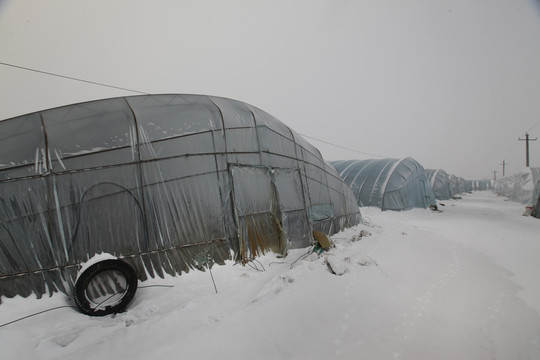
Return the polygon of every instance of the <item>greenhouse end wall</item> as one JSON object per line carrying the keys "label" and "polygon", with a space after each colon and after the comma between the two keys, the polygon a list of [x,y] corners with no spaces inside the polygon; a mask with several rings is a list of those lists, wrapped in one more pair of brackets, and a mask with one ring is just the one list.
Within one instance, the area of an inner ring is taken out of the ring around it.
{"label": "greenhouse end wall", "polygon": [[211,96],[171,94],[115,98],[70,105],[0,121],[1,154],[0,159],[0,296],[29,295],[34,292],[38,297],[58,291],[70,293],[80,265],[95,254],[109,253],[126,261],[134,268],[140,280],[167,274],[175,275],[216,262],[221,264],[232,256],[237,260],[245,261],[269,251],[286,254],[287,249],[309,246],[313,243],[312,230],[320,230],[330,235],[359,223],[361,217],[353,195],[334,169],[324,162],[318,150],[282,123],[260,109],[238,101]]}
{"label": "greenhouse end wall", "polygon": [[428,177],[430,185],[433,191],[434,195],[437,200],[446,200],[451,199],[454,195],[452,191],[452,188],[449,174],[445,170],[441,169],[426,169],[426,173]]}

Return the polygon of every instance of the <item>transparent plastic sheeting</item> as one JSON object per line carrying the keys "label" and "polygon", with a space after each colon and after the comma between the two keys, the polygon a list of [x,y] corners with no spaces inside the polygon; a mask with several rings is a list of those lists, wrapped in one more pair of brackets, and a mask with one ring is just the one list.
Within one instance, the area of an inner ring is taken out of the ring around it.
{"label": "transparent plastic sheeting", "polygon": [[540,219],[540,194],[539,194],[536,202],[534,215],[535,217]]}
{"label": "transparent plastic sheeting", "polygon": [[339,177],[335,169],[324,162],[319,151],[281,122],[258,108],[230,99],[197,95],[151,95],[107,99],[70,105],[0,121],[0,296],[7,296],[70,292],[80,264],[96,254],[109,253],[122,259],[134,267],[140,280],[166,274],[175,275],[232,258],[242,262],[268,251],[284,254],[291,248],[307,247],[313,243],[312,231],[319,230],[331,235],[360,221],[361,217],[352,192]]}
{"label": "transparent plastic sheeting", "polygon": [[476,191],[481,191],[490,190],[494,187],[491,180],[470,180],[471,188],[471,190]]}
{"label": "transparent plastic sheeting", "polygon": [[450,177],[447,172],[442,169],[426,169],[426,173],[428,177],[429,183],[433,191],[434,195],[437,200],[447,200],[452,198],[454,194],[451,187]]}
{"label": "transparent plastic sheeting", "polygon": [[515,174],[495,180],[494,189],[497,194],[505,196],[514,201],[529,205],[537,204],[540,194],[540,168],[529,167],[522,170]]}
{"label": "transparent plastic sheeting", "polygon": [[464,181],[461,180],[456,176],[452,174],[450,176],[450,182],[451,188],[453,195],[456,195],[461,193],[464,192]]}
{"label": "transparent plastic sheeting", "polygon": [[330,163],[335,167],[346,184],[350,186],[356,197],[359,206],[374,206],[386,210],[408,210],[414,208],[425,208],[436,203],[434,195],[427,178],[424,168],[411,157],[400,159],[384,159],[335,161]]}
{"label": "transparent plastic sheeting", "polygon": [[426,169],[426,173],[435,196],[436,200],[446,200],[450,199],[454,196],[465,192],[476,191],[483,191],[492,189],[492,182],[489,180],[466,180],[462,178],[458,178],[457,176],[449,174],[442,169]]}
{"label": "transparent plastic sheeting", "polygon": [[449,178],[451,190],[454,196],[456,195],[475,190],[486,190],[492,187],[491,183],[488,181],[478,181],[466,180],[463,178],[449,173]]}

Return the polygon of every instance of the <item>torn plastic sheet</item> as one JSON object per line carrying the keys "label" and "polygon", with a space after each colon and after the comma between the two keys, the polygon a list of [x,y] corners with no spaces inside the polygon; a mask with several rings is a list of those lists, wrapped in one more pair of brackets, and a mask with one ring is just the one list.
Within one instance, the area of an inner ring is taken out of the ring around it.
{"label": "torn plastic sheet", "polygon": [[360,214],[353,194],[340,178],[334,168],[325,163],[317,149],[272,116],[248,104],[228,99],[198,95],[151,95],[108,99],[70,105],[0,121],[0,139],[3,150],[0,157],[0,296],[29,295],[33,293],[39,297],[59,291],[70,294],[79,266],[96,254],[108,253],[129,263],[135,270],[140,280],[167,274],[176,275],[196,267],[196,259],[207,258],[219,264],[232,257],[242,260],[270,251],[285,254],[287,249],[307,246],[313,243],[312,230],[320,230],[329,235],[360,222]]}

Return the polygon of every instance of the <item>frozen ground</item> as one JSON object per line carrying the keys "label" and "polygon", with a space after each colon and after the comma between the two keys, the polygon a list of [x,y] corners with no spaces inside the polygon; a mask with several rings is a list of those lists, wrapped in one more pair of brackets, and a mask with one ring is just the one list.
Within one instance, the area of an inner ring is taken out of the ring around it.
{"label": "frozen ground", "polygon": [[[82,315],[72,308],[60,308],[0,327],[0,359],[353,359],[540,359],[540,220],[522,216],[523,205],[506,201],[487,191],[464,195],[463,199],[446,201],[441,213],[419,210],[404,212],[381,212],[374,208],[361,209],[367,223],[332,237],[336,247],[321,256],[302,257],[308,249],[291,251],[287,258],[279,259],[270,254],[247,266],[229,264],[211,268],[219,293],[215,292],[210,273],[197,271],[178,277],[143,282],[127,312],[113,317],[93,318]],[[45,299],[4,299],[0,309],[0,325],[40,311],[69,304],[63,295]],[[367,230],[372,236],[358,237],[361,230]],[[168,285],[172,287],[141,287],[152,284]],[[342,276],[334,275],[329,270],[328,263]]]}

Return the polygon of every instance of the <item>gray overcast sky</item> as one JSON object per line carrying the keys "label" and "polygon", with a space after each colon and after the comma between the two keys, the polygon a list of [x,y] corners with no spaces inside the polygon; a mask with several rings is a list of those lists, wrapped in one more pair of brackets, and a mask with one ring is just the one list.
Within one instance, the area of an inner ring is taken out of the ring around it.
{"label": "gray overcast sky", "polygon": [[[151,93],[195,93],[229,97],[252,104],[272,114],[301,134],[365,153],[397,158],[411,156],[427,168],[440,168],[464,178],[491,178],[495,169],[501,176],[503,159],[508,162],[507,175],[525,167],[525,143],[517,140],[528,130],[532,138],[540,137],[540,0],[244,0],[142,1],[136,0],[62,1],[0,0],[0,62],[16,65]],[[134,93],[49,76],[0,65],[0,119],[71,103]],[[327,160],[362,159],[374,157],[307,139],[319,148]],[[531,166],[540,166],[540,139],[531,143]]]}

